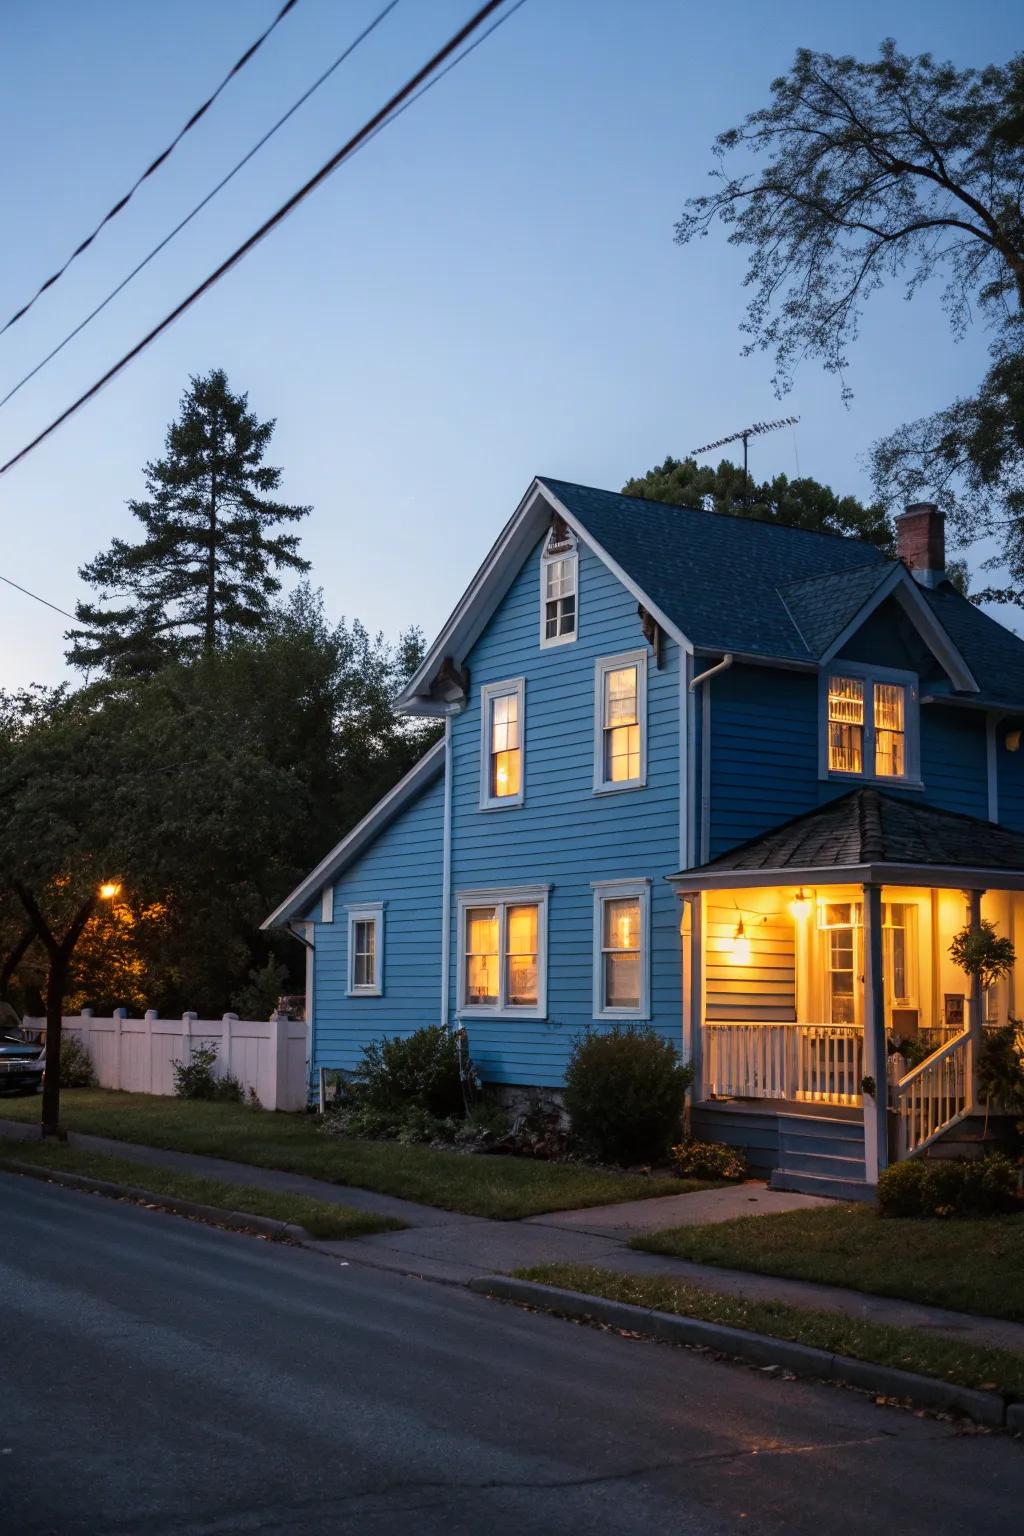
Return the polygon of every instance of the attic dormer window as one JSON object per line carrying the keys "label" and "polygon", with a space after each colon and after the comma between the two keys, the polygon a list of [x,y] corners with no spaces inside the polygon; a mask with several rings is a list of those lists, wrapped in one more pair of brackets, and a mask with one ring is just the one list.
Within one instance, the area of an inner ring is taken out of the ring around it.
{"label": "attic dormer window", "polygon": [[835,663],[824,680],[823,767],[827,776],[907,782],[918,779],[917,692],[915,676],[886,669],[871,669],[850,663]]}
{"label": "attic dormer window", "polygon": [[577,634],[578,600],[578,557],[576,538],[560,518],[555,518],[543,550],[540,565],[540,643],[543,648],[574,642]]}

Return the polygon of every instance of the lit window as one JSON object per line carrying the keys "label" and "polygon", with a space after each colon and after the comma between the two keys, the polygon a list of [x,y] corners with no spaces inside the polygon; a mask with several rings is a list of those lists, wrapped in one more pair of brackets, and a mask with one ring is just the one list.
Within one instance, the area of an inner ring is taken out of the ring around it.
{"label": "lit window", "polygon": [[461,893],[459,897],[460,925],[460,981],[458,1005],[460,1013],[507,1014],[543,1017],[546,1006],[545,987],[546,957],[547,887],[530,887],[499,893]]}
{"label": "lit window", "polygon": [[859,974],[860,933],[862,921],[861,903],[855,902],[832,902],[822,900],[818,907],[818,926],[821,931],[825,985],[825,1003],[826,1023],[851,1025],[856,1023],[856,984]]}
{"label": "lit window", "polygon": [[594,887],[594,1017],[624,1017],[645,1018],[649,1016],[649,884],[642,882],[597,883]]}
{"label": "lit window", "polygon": [[828,675],[825,688],[825,728],[824,771],[831,774],[891,780],[916,778],[916,707],[916,682],[909,674],[881,675],[850,665],[848,670]]}
{"label": "lit window", "polygon": [[519,805],[523,799],[524,716],[525,696],[524,682],[520,680],[485,686],[482,692],[481,790],[480,803],[483,808]]}
{"label": "lit window", "polygon": [[890,1006],[903,1009],[915,1007],[917,1002],[917,906],[912,903],[883,903],[883,963],[887,1000]]}
{"label": "lit window", "polygon": [[541,615],[540,642],[542,647],[555,646],[575,641],[577,632],[578,556],[576,538],[560,519],[556,518],[544,546],[540,564],[540,611]]}
{"label": "lit window", "polygon": [[383,992],[383,903],[372,903],[346,909],[348,921],[348,996],[380,996]]}
{"label": "lit window", "polygon": [[595,703],[595,789],[601,791],[637,787],[646,781],[646,652],[637,652],[619,657],[598,660]]}

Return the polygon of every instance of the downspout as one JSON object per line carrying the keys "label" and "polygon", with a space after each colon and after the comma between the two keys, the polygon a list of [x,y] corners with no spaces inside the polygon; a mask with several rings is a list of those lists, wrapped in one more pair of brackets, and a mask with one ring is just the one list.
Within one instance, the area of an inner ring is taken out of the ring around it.
{"label": "downspout", "polygon": [[[710,691],[706,690],[703,695],[701,742],[701,787],[699,839],[696,862],[704,862],[709,854],[710,828],[710,750],[711,728]],[[689,684],[689,693],[695,693],[700,686],[708,682],[714,677],[732,667],[734,659],[733,653],[726,653],[719,662],[693,678]]]}
{"label": "downspout", "polygon": [[442,911],[441,954],[440,1022],[443,1028],[448,1024],[450,979],[451,859],[452,788],[452,748],[451,715],[445,717],[445,758],[443,828]]}

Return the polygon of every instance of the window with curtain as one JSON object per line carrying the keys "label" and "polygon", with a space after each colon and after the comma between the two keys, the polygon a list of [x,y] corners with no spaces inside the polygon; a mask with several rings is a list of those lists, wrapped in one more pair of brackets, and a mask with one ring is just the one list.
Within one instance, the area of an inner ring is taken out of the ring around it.
{"label": "window with curtain", "polygon": [[646,651],[598,660],[595,696],[595,790],[611,790],[638,787],[646,781]]}
{"label": "window with curtain", "polygon": [[516,1014],[542,1018],[546,1008],[547,887],[521,887],[502,892],[459,893],[459,1011],[474,1014]]}
{"label": "window with curtain", "polygon": [[487,684],[481,692],[481,786],[480,803],[482,808],[515,807],[523,802],[524,771],[525,685],[521,678],[504,683]]}
{"label": "window with curtain", "polygon": [[595,883],[594,890],[594,1013],[597,1018],[649,1018],[650,929],[650,887],[646,881]]}
{"label": "window with curtain", "polygon": [[882,676],[850,665],[850,669],[829,673],[825,690],[825,764],[828,774],[890,780],[905,780],[916,777],[916,724],[916,686],[910,675]]}

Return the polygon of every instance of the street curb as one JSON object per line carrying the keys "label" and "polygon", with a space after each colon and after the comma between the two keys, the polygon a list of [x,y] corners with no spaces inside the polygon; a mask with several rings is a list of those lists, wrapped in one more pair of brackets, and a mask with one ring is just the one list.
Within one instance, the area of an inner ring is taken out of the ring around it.
{"label": "street curb", "polygon": [[44,1181],[107,1196],[141,1201],[172,1213],[242,1230],[254,1230],[279,1240],[289,1239],[301,1243],[312,1242],[306,1229],[296,1224],[269,1217],[228,1210],[166,1195],[158,1194],[140,1187],[108,1181],[74,1173],[49,1169],[36,1164],[4,1159],[0,1165],[4,1169]]}
{"label": "street curb", "polygon": [[487,1276],[468,1280],[468,1289],[499,1299],[529,1304],[570,1319],[596,1321],[646,1335],[663,1342],[709,1348],[762,1367],[775,1365],[801,1375],[861,1388],[882,1396],[907,1399],[917,1405],[934,1410],[961,1414],[984,1426],[1024,1431],[1024,1403],[1011,1402],[1000,1393],[967,1388],[935,1378],[871,1363],[767,1335],[618,1302],[511,1277]]}

